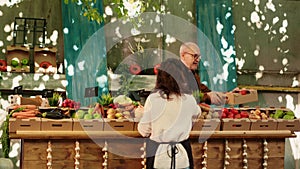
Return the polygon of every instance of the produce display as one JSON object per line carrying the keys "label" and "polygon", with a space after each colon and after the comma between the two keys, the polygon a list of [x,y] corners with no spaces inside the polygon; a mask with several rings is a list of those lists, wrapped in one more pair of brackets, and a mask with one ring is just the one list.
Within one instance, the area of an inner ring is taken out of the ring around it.
{"label": "produce display", "polygon": [[[18,105],[10,107],[10,118],[20,119],[43,118],[58,120],[61,119],[69,119],[71,123],[79,120],[93,123],[93,127],[97,121],[107,122],[116,121],[125,128],[129,125],[127,122],[138,123],[139,119],[142,117],[144,109],[140,102],[132,100],[132,99],[125,95],[118,95],[116,98],[109,94],[103,94],[96,103],[87,107],[81,107],[79,102],[69,99],[61,100],[59,106],[45,107],[39,107],[32,105]],[[213,125],[216,123],[221,123],[217,130],[260,130],[265,129],[300,131],[300,119],[296,119],[294,112],[286,108],[261,108],[257,107],[253,108],[241,107],[242,108],[230,107],[212,107],[209,105],[203,103],[199,104],[202,111],[201,116],[198,117],[198,122],[204,121],[208,124]],[[60,95],[53,95],[53,98],[49,98],[49,100],[55,102],[54,104],[58,102]],[[206,126],[202,124],[198,124],[199,129]],[[41,120],[41,124],[49,122],[46,120]]]}
{"label": "produce display", "polygon": [[244,118],[255,119],[260,119],[264,120],[269,119],[288,119],[286,120],[296,119],[294,112],[288,109],[284,108],[276,108],[278,109],[272,108],[233,108],[235,107],[228,108],[218,108],[214,109],[209,107],[211,106],[204,104],[199,104],[200,108],[201,106],[202,113],[200,117],[202,119],[214,119],[218,118],[223,119],[223,118],[238,119]]}
{"label": "produce display", "polygon": [[82,109],[77,110],[75,114],[74,118],[81,119],[97,119],[101,118],[114,119],[127,119],[140,118],[142,115],[143,111],[142,107],[139,102],[134,101],[128,97],[124,95],[119,95],[118,97],[114,98],[112,96],[108,95],[102,95],[97,104],[93,107]]}

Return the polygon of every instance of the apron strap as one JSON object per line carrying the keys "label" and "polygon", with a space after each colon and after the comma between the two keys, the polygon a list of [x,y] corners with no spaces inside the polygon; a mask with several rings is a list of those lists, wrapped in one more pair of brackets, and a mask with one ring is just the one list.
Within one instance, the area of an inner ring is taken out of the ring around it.
{"label": "apron strap", "polygon": [[[171,154],[168,153],[168,154],[171,159],[171,169],[175,169],[176,168],[175,165],[176,164],[175,157],[178,152],[178,148],[177,148],[175,143],[159,143],[154,141],[150,139],[147,139],[146,144],[146,168],[149,169],[153,169],[154,167],[154,165],[155,155],[159,145],[162,144],[169,144],[171,147]],[[186,140],[179,142],[183,146],[187,153],[189,161],[189,168],[192,169],[194,168],[193,158],[192,153],[192,151],[189,138],[188,140],[187,138]]]}

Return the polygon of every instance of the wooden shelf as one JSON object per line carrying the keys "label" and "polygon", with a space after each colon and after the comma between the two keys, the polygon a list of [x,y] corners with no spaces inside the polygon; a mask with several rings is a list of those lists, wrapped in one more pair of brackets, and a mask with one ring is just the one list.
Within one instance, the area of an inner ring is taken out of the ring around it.
{"label": "wooden shelf", "polygon": [[285,92],[300,93],[300,87],[288,87],[272,86],[258,86],[244,85],[240,85],[238,86],[239,88],[254,89],[260,91],[278,92]]}
{"label": "wooden shelf", "polygon": [[[81,139],[102,138],[107,138],[128,139],[128,137],[143,137],[136,131],[16,131],[16,133],[10,133],[10,138],[13,139]],[[288,130],[266,130],[264,131],[208,131],[191,131],[190,136],[192,138],[278,138],[297,137],[294,133]]]}

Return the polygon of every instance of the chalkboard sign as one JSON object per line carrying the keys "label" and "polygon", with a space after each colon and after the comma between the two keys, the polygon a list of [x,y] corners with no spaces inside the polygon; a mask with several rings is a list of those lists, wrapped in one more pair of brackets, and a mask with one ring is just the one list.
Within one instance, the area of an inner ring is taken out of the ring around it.
{"label": "chalkboard sign", "polygon": [[19,95],[23,94],[23,89],[22,91],[23,86],[16,86],[18,87],[14,87],[14,94]]}
{"label": "chalkboard sign", "polygon": [[85,97],[97,97],[98,95],[98,87],[91,87],[89,88],[85,88]]}
{"label": "chalkboard sign", "polygon": [[52,89],[44,89],[42,92],[42,97],[45,98],[52,98],[53,96],[54,90]]}

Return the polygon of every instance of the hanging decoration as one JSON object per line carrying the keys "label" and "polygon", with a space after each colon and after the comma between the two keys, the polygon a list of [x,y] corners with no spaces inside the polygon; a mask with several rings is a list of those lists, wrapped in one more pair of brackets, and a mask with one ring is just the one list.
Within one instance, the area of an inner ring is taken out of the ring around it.
{"label": "hanging decoration", "polygon": [[52,146],[51,141],[48,141],[48,146],[46,152],[47,150],[47,169],[52,169]]}
{"label": "hanging decoration", "polygon": [[224,164],[223,168],[226,169],[227,167],[227,165],[228,167],[230,163],[229,162],[230,157],[229,153],[231,150],[231,149],[228,144],[228,140],[226,138],[225,140],[225,149],[224,154],[225,152],[224,157]]}
{"label": "hanging decoration", "polygon": [[75,161],[74,165],[75,167],[73,168],[78,169],[79,169],[79,167],[80,161],[79,163],[80,155],[80,148],[79,143],[77,140],[75,143],[75,159],[74,157]]}
{"label": "hanging decoration", "polygon": [[143,153],[141,156],[142,160],[141,165],[142,163],[142,169],[146,169],[146,142],[144,142],[142,147],[140,149]]}
{"label": "hanging decoration", "polygon": [[247,140],[243,139],[243,146],[242,144],[243,151],[242,155],[243,157],[243,169],[248,169],[248,165],[247,152],[247,147],[248,147],[246,143],[246,141]]}
{"label": "hanging decoration", "polygon": [[263,142],[263,169],[267,169],[268,163],[268,154],[269,150],[267,146],[268,146],[268,143],[266,139],[264,139]]}
{"label": "hanging decoration", "polygon": [[203,152],[202,159],[203,157],[202,164],[202,169],[207,169],[207,157],[208,157],[207,153],[208,149],[207,142],[206,140],[203,145]]}
{"label": "hanging decoration", "polygon": [[104,157],[104,162],[102,163],[103,169],[107,169],[108,167],[108,146],[106,141],[105,140],[105,144],[102,150],[104,152],[103,159]]}

